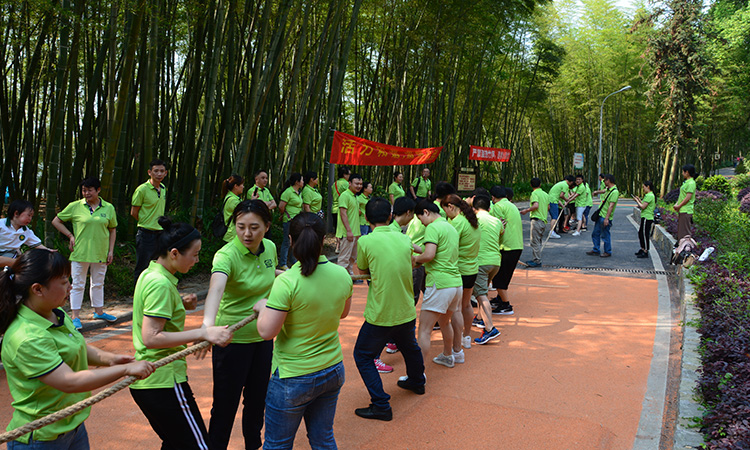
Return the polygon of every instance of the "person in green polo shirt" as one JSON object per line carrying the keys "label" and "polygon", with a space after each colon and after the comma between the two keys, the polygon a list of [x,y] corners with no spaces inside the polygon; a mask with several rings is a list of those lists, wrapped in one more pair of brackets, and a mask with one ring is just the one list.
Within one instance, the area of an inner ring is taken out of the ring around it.
{"label": "person in green polo shirt", "polygon": [[390,397],[384,390],[378,370],[372,363],[379,355],[384,345],[392,341],[401,352],[406,366],[407,378],[398,382],[398,386],[422,395],[425,391],[424,367],[423,356],[415,338],[416,312],[412,299],[411,261],[412,249],[411,239],[387,225],[391,215],[391,205],[385,198],[375,197],[366,205],[366,218],[373,227],[372,234],[361,237],[358,246],[357,264],[360,271],[371,276],[372,283],[369,288],[364,314],[365,321],[359,332],[353,354],[359,372],[371,398],[371,403],[368,407],[355,409],[355,414],[366,419],[392,420],[392,411],[389,403]]}
{"label": "person in green polo shirt", "polygon": [[575,177],[568,175],[561,181],[552,186],[549,192],[549,202],[551,220],[550,223],[550,233],[549,238],[558,239],[562,237],[554,230],[564,233],[567,223],[564,219],[557,227],[559,217],[564,217],[567,204],[574,198],[575,193],[571,192],[571,188],[575,185]]}
{"label": "person in green polo shirt", "polygon": [[491,204],[491,198],[483,195],[476,195],[471,203],[476,213],[481,231],[480,247],[477,259],[479,269],[473,293],[477,300],[481,318],[476,325],[484,329],[482,335],[473,341],[478,344],[485,344],[499,336],[500,332],[494,327],[492,319],[492,311],[488,296],[489,283],[499,271],[500,263],[500,243],[505,229],[501,220],[489,214]]}
{"label": "person in green polo shirt", "polygon": [[241,200],[240,196],[244,193],[244,179],[242,176],[234,174],[222,182],[222,187],[223,207],[222,209],[224,222],[227,226],[227,230],[222,238],[226,242],[231,242],[236,234],[234,225],[230,221],[230,220],[235,209]]}
{"label": "person in green polo shirt", "polygon": [[350,183],[348,189],[342,193],[339,199],[339,208],[336,232],[336,237],[340,239],[340,249],[337,264],[345,268],[352,274],[357,252],[357,240],[361,234],[360,223],[359,219],[360,215],[359,203],[356,197],[356,193],[360,191],[362,187],[362,177],[358,174],[353,174],[350,179]]}
{"label": "person in green polo shirt", "polygon": [[[62,309],[70,291],[70,264],[60,253],[42,249],[31,249],[15,260],[11,266],[0,269],[0,335],[3,335],[1,356],[14,410],[6,430],[11,431],[90,397],[90,391],[106,385],[124,376],[132,376],[143,379],[155,371],[153,364],[145,361],[137,361],[131,356],[110,353],[87,345],[82,335],[76,331],[71,320]],[[8,443],[7,449],[46,448],[89,449],[88,437],[83,421],[91,414],[89,407]],[[96,370],[89,370],[89,366],[104,366]]]}
{"label": "person in green polo shirt", "polygon": [[267,187],[269,180],[268,172],[264,170],[258,170],[254,176],[254,180],[255,184],[248,191],[251,199],[259,199],[265,202],[270,211],[278,207],[274,199],[273,195],[268,187]]}
{"label": "person in green polo shirt", "polygon": [[[268,297],[274,282],[277,262],[276,247],[272,241],[263,237],[273,221],[265,202],[256,199],[242,201],[233,211],[232,222],[236,230],[235,237],[215,254],[208,293],[206,298],[203,321],[204,327],[233,325],[253,313],[253,307],[258,300]],[[262,444],[260,433],[264,422],[265,395],[270,373],[273,348],[272,341],[261,338],[257,330],[257,322],[252,322],[234,333],[232,343],[223,348],[214,348],[212,352],[213,378],[213,402],[209,427],[209,438],[213,449],[227,449],[240,397],[244,397],[242,404],[242,427],[246,448],[259,448]]]}
{"label": "person in green polo shirt", "polygon": [[426,228],[424,236],[424,250],[422,254],[412,257],[415,264],[424,264],[426,272],[426,288],[420,312],[418,339],[424,358],[428,357],[431,344],[431,332],[436,321],[439,323],[443,342],[443,352],[433,359],[434,363],[453,368],[455,361],[452,353],[461,351],[460,338],[455,343],[453,328],[449,325],[452,316],[461,310],[462,279],[458,268],[459,250],[459,235],[455,228],[440,216],[438,206],[428,200],[423,200],[415,207],[415,214]]}
{"label": "person in green polo shirt", "polygon": [[677,238],[678,242],[683,236],[692,235],[692,216],[694,212],[694,207],[696,191],[696,181],[695,183],[696,169],[692,164],[687,164],[682,167],[682,174],[684,181],[680,188],[680,193],[677,202],[674,206],[674,210],[678,213],[678,223]]}
{"label": "person in green polo shirt", "polygon": [[588,215],[593,204],[592,193],[589,185],[585,180],[582,174],[576,174],[576,192],[577,196],[575,197],[576,217],[577,222],[576,231],[571,235],[575,236],[579,236],[582,230],[587,230]]}
{"label": "person in green polo shirt", "polygon": [[492,284],[498,294],[496,298],[491,300],[493,315],[512,315],[514,312],[509,300],[508,288],[518,262],[523,251],[523,234],[521,214],[519,210],[509,199],[513,194],[512,188],[495,186],[491,191],[494,203],[491,208],[490,214],[502,221],[504,228],[500,243],[500,267],[498,272],[492,280]]}
{"label": "person in green polo shirt", "polygon": [[[454,341],[460,339],[460,345],[467,349],[471,347],[471,325],[474,312],[471,303],[471,297],[479,268],[477,257],[480,247],[481,232],[475,212],[472,206],[455,194],[449,194],[443,198],[441,204],[450,222],[459,234],[459,255],[458,266],[462,281],[462,291],[461,314],[454,314],[451,321],[454,333]],[[453,353],[455,362],[462,363],[465,357],[463,350]]]}
{"label": "person in green polo shirt", "polygon": [[[100,198],[101,185],[99,179],[91,177],[83,180],[80,184],[83,199],[71,202],[53,219],[52,225],[69,239],[69,245],[73,284],[70,297],[71,313],[74,325],[79,330],[83,328],[79,317],[87,276],[90,270],[90,301],[95,310],[93,318],[115,323],[116,317],[104,312],[104,282],[108,265],[112,262],[114,246],[116,238],[117,217],[113,205]],[[62,222],[73,222],[73,234],[68,230]]]}
{"label": "person in green polo shirt", "polygon": [[[610,230],[613,224],[613,220],[616,206],[619,198],[619,192],[616,185],[614,176],[610,174],[606,174],[604,180],[607,189],[602,195],[602,202],[595,215],[598,215],[592,234],[593,249],[585,253],[591,256],[610,257],[612,251]],[[600,243],[604,242],[604,251],[600,253]]]}
{"label": "person in green polo shirt", "polygon": [[132,196],[130,215],[137,220],[136,247],[136,264],[134,270],[134,279],[136,283],[141,273],[149,264],[152,258],[158,235],[161,230],[157,220],[165,214],[167,188],[162,183],[167,174],[166,163],[159,159],[155,159],[150,162],[148,173],[149,180],[138,186]]}
{"label": "person in green polo shirt", "polygon": [[654,186],[650,180],[646,180],[643,184],[644,195],[642,199],[634,195],[633,197],[641,211],[640,227],[638,233],[641,248],[634,254],[639,258],[647,258],[650,247],[650,240],[654,218],[654,213],[656,205],[656,200],[653,192]]}
{"label": "person in green polo shirt", "polygon": [[370,231],[370,225],[366,219],[365,210],[367,204],[371,198],[373,191],[373,186],[371,182],[367,181],[363,181],[362,188],[358,194],[356,195],[359,206],[359,210],[360,236],[367,235]]}
{"label": "person in green polo shirt", "polygon": [[303,210],[303,201],[301,191],[304,186],[303,178],[301,174],[296,172],[291,174],[287,181],[285,190],[281,193],[279,204],[279,211],[282,215],[283,236],[279,260],[280,269],[285,270],[288,268],[287,263],[288,259],[291,266],[296,261],[293,254],[290,255],[289,224],[292,219]]}
{"label": "person in green polo shirt", "polygon": [[[216,345],[225,346],[232,340],[232,333],[224,326],[203,327],[190,330],[184,330],[186,309],[195,309],[197,302],[196,294],[191,294],[181,297],[177,289],[176,272],[187,273],[197,261],[201,245],[201,234],[187,223],[173,223],[166,217],[160,217],[159,224],[163,230],[158,239],[155,251],[156,260],[151,262],[136,284],[133,301],[132,337],[137,359],[153,362],[183,350],[188,344],[198,340],[205,340]],[[162,448],[187,449],[201,449],[210,448],[205,425],[187,380],[187,363],[185,359],[180,359],[156,370],[152,376],[145,380],[137,381],[130,386],[130,394],[162,441]]]}
{"label": "person in green polo shirt", "polygon": [[421,177],[414,179],[409,187],[410,192],[412,197],[418,201],[426,198],[431,196],[432,192],[432,181],[429,179],[430,175],[430,169],[426,167],[423,168]]}
{"label": "person in green polo shirt", "polygon": [[542,238],[546,227],[550,201],[548,194],[541,189],[541,180],[535,176],[529,181],[533,190],[530,197],[530,206],[519,212],[523,215],[530,213],[531,226],[530,227],[530,246],[532,250],[533,259],[526,262],[527,267],[541,267],[542,243]]}
{"label": "person in green polo shirt", "polygon": [[[339,166],[337,170],[338,177],[331,187],[332,206],[331,211],[334,227],[336,227],[339,213],[339,196],[349,189],[349,182],[351,175],[351,171],[345,166]],[[336,253],[338,253],[340,249],[340,240],[337,236],[336,243]]]}
{"label": "person in green polo shirt", "polygon": [[268,340],[276,338],[273,352],[272,375],[266,395],[265,430],[265,447],[270,448],[291,448],[300,422],[304,416],[310,448],[336,448],[333,425],[338,395],[344,383],[343,357],[338,331],[340,320],[348,315],[351,304],[352,280],[346,270],[330,262],[321,254],[327,227],[316,214],[302,212],[291,221],[290,230],[294,252],[299,261],[276,279],[268,299],[260,299],[253,308],[258,313],[257,328],[260,337]]}
{"label": "person in green polo shirt", "polygon": [[316,214],[323,219],[324,215],[322,209],[322,196],[317,188],[319,182],[317,173],[313,171],[307,171],[304,176],[304,186],[302,191],[303,207],[305,212],[311,212]]}
{"label": "person in green polo shirt", "polygon": [[394,181],[389,185],[388,190],[388,194],[391,204],[393,205],[397,199],[405,196],[405,192],[401,184],[404,178],[403,173],[397,170],[394,174]]}

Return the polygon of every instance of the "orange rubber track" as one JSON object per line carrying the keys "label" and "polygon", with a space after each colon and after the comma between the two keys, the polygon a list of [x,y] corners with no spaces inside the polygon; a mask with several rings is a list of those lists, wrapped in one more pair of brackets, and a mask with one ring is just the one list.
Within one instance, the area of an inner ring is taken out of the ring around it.
{"label": "orange rubber track", "polygon": [[[657,280],[518,268],[509,292],[515,316],[492,316],[502,335],[491,343],[466,350],[466,362],[451,369],[426,361],[427,393],[422,397],[396,387],[396,381],[405,371],[402,355],[382,353],[383,361],[395,367],[394,373],[382,375],[385,389],[392,397],[393,422],[366,420],[353,415],[355,408],[368,406],[370,399],[353,362],[352,351],[362,319],[367,290],[366,284],[355,286],[351,315],[342,321],[340,329],[347,379],[338,401],[334,432],[340,449],[631,449],[639,422],[651,358],[657,317]],[[121,392],[95,406],[86,422],[92,449],[158,449],[160,441],[127,392]],[[210,357],[200,361],[189,358],[189,380],[206,423],[210,415],[212,386]],[[133,353],[129,332],[92,344],[109,351]],[[4,371],[0,385],[0,421],[5,427],[13,414]],[[238,413],[229,449],[244,449]],[[295,448],[309,448],[303,424],[298,432]],[[433,332],[432,357],[442,351],[440,332]],[[203,313],[188,314],[187,327],[199,327]],[[481,331],[475,328],[471,337],[478,337]]]}

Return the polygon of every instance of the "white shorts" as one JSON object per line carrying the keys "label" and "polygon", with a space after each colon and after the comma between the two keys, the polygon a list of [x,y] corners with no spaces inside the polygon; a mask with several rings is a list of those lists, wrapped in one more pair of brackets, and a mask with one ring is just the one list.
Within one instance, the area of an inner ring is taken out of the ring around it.
{"label": "white shorts", "polygon": [[456,312],[460,309],[462,296],[462,286],[438,289],[433,285],[426,288],[422,303],[421,309],[436,312],[440,314],[445,314],[448,310]]}

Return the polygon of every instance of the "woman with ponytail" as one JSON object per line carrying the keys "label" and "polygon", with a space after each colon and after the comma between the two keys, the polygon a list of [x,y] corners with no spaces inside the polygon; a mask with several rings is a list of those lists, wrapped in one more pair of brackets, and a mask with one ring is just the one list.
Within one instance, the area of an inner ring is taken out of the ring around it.
{"label": "woman with ponytail", "polygon": [[337,399],[344,380],[343,358],[338,332],[339,321],[348,315],[351,303],[352,281],[346,269],[331,263],[321,254],[325,235],[325,224],[316,214],[302,212],[290,222],[290,232],[293,252],[298,262],[276,279],[267,301],[262,299],[255,304],[254,310],[259,313],[257,328],[261,338],[270,339],[276,338],[273,354],[272,373],[266,397],[265,436],[264,449],[291,449],[300,423],[304,416],[311,448],[336,448],[333,427]]}
{"label": "woman with ponytail", "polygon": [[[70,264],[60,253],[42,249],[32,249],[15,260],[12,266],[0,269],[0,335],[4,334],[2,345],[2,361],[13,402],[14,412],[7,429],[12,430],[88,398],[91,390],[99,388],[124,376],[147,377],[155,370],[151,362],[137,361],[131,356],[115,354],[87,346],[84,339],[62,308],[70,292]],[[8,443],[7,449],[51,448],[56,449],[89,449],[88,436],[83,422],[90,415],[90,407]],[[88,370],[89,366],[110,366],[96,370]]]}
{"label": "woman with ponytail", "polygon": [[230,242],[236,235],[235,227],[233,225],[230,221],[231,218],[235,209],[241,200],[240,196],[244,193],[244,179],[242,176],[234,174],[222,182],[223,214],[224,223],[227,224],[227,230],[222,239],[226,242]]}
{"label": "woman with ponytail", "polygon": [[[181,298],[176,286],[178,281],[174,273],[187,273],[197,261],[201,245],[201,234],[187,223],[173,223],[167,217],[161,216],[158,221],[163,230],[158,237],[154,253],[156,258],[140,276],[135,287],[133,302],[133,342],[138,360],[156,361],[185,349],[190,342],[204,340],[216,345],[225,346],[232,340],[232,333],[224,326],[215,326],[184,330],[186,309],[194,309],[198,300],[194,293]],[[209,449],[206,427],[187,381],[187,362],[181,359],[159,368],[149,379],[135,382],[130,389],[132,397],[163,442],[161,448],[190,449]]]}
{"label": "woman with ponytail", "polygon": [[[452,315],[451,325],[454,332],[454,348],[459,348],[458,343],[468,350],[471,346],[471,338],[470,333],[474,312],[471,303],[471,298],[479,267],[477,260],[480,245],[481,233],[476,214],[471,205],[455,194],[449,194],[441,201],[441,205],[447,216],[449,221],[459,234],[459,252],[458,267],[462,280],[462,294],[461,313]],[[460,363],[464,362],[464,353],[462,349],[453,353],[455,362]]]}

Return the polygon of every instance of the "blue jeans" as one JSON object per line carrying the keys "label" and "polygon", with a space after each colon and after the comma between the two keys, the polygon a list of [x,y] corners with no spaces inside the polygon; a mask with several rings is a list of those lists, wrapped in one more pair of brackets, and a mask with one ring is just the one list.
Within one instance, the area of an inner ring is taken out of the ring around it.
{"label": "blue jeans", "polygon": [[603,224],[604,220],[604,217],[599,217],[599,218],[595,225],[592,235],[593,247],[593,251],[600,254],[600,238],[604,245],[604,252],[611,254],[612,250],[611,243],[611,238],[610,229],[613,223],[610,219],[609,224],[606,228]]}
{"label": "blue jeans", "polygon": [[364,236],[370,233],[371,230],[369,225],[360,225],[360,228],[361,236]]}
{"label": "blue jeans", "polygon": [[296,433],[303,417],[306,425],[309,443],[312,449],[337,449],[333,431],[334,418],[338,396],[346,378],[342,361],[330,367],[310,374],[288,378],[279,378],[278,368],[274,373],[269,383],[266,399],[264,450],[292,449]]}
{"label": "blue jeans", "polygon": [[282,226],[283,226],[283,238],[279,258],[279,265],[282,266],[287,265],[290,267],[297,261],[294,256],[292,251],[290,253],[290,238],[289,234],[290,222],[284,222]]}
{"label": "blue jeans", "polygon": [[560,212],[559,204],[557,203],[553,203],[551,202],[549,206],[549,213],[553,221],[557,219]]}
{"label": "blue jeans", "polygon": [[90,450],[87,432],[83,423],[76,428],[76,429],[58,436],[58,438],[52,441],[39,441],[33,440],[33,432],[28,444],[23,444],[17,441],[11,441],[7,443],[7,450]]}
{"label": "blue jeans", "polygon": [[360,330],[353,352],[354,358],[359,372],[371,398],[371,403],[379,409],[388,410],[390,397],[384,390],[380,375],[373,362],[380,354],[386,343],[391,342],[395,343],[404,358],[409,382],[415,385],[425,385],[423,356],[415,337],[416,319],[403,324],[389,327],[379,326],[364,322]]}

